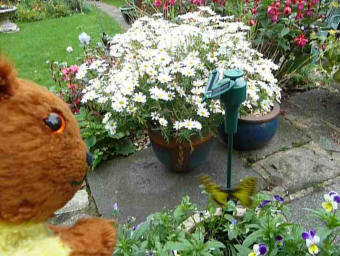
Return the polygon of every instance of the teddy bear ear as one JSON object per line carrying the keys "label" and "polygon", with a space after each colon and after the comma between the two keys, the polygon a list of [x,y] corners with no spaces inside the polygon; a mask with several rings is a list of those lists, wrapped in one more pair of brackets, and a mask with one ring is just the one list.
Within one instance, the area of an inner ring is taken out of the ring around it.
{"label": "teddy bear ear", "polygon": [[16,71],[10,63],[0,56],[0,100],[5,99],[3,98],[8,98],[11,96],[13,96],[17,87]]}

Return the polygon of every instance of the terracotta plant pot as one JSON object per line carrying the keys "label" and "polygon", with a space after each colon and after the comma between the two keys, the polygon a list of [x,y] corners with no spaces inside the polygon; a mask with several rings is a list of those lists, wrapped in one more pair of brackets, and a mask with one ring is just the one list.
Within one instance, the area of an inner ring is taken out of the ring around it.
{"label": "terracotta plant pot", "polygon": [[[270,141],[277,131],[279,126],[279,120],[280,108],[279,104],[275,103],[273,110],[267,114],[263,116],[259,116],[249,115],[245,117],[239,117],[238,122],[238,128],[237,132],[234,136],[234,148],[238,150],[244,151],[251,150],[255,150],[263,147]],[[227,143],[227,135],[224,131],[224,125],[220,125],[220,134]]]}
{"label": "terracotta plant pot", "polygon": [[203,137],[196,136],[192,138],[191,145],[187,141],[180,143],[175,140],[176,139],[171,139],[169,143],[164,139],[159,131],[150,129],[148,131],[152,147],[155,154],[159,161],[165,165],[169,169],[176,172],[185,172],[189,171],[193,169],[200,164],[206,161],[209,155],[212,143],[212,138],[210,134]]}

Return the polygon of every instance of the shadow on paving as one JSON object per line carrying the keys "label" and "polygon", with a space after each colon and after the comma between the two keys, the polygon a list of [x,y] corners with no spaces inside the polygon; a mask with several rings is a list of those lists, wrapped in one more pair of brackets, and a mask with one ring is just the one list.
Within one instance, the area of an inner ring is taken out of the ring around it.
{"label": "shadow on paving", "polygon": [[[94,172],[89,173],[88,180],[91,190],[99,211],[105,217],[111,217],[114,203],[117,201],[120,213],[119,222],[125,222],[128,216],[136,216],[137,222],[141,222],[150,214],[161,210],[165,207],[172,208],[180,203],[183,196],[189,195],[192,202],[197,203],[200,207],[204,207],[207,199],[201,192],[197,178],[198,175],[204,173],[209,174],[217,183],[222,184],[226,182],[225,170],[227,161],[227,150],[224,145],[215,140],[213,144],[208,162],[198,167],[190,173],[175,173],[168,170],[157,160],[151,148],[146,149],[127,158],[115,159],[107,162],[102,165]],[[247,176],[258,176],[255,172],[244,168],[240,159],[234,153],[233,164],[232,184],[237,184],[243,178]]]}

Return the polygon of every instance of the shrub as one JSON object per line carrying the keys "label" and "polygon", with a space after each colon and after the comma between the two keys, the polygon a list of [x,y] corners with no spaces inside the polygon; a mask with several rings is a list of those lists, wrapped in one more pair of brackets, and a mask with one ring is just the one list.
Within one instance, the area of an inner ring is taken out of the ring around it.
{"label": "shrub", "polygon": [[[141,128],[132,126],[124,131],[112,135],[106,128],[102,121],[106,112],[104,112],[102,106],[90,103],[85,105],[81,102],[83,95],[83,85],[75,78],[81,75],[81,67],[75,64],[70,66],[65,63],[60,63],[56,61],[48,61],[47,63],[54,81],[55,85],[50,89],[68,103],[79,124],[83,138],[88,148],[93,155],[94,159],[92,166],[92,170],[102,162],[118,155],[128,155],[134,152],[136,147],[138,149],[143,149],[146,145],[144,133],[140,132]],[[104,55],[105,48],[101,43],[90,49],[90,37],[84,33],[80,37],[84,45],[84,57],[79,60],[86,62]]]}
{"label": "shrub", "polygon": [[42,20],[46,18],[55,18],[69,16],[75,13],[79,13],[84,11],[86,12],[90,10],[89,5],[83,0],[49,0],[45,1],[41,0],[26,0],[22,1],[18,1],[14,4],[18,7],[18,9],[13,19],[17,21],[26,22],[30,22],[35,21]]}

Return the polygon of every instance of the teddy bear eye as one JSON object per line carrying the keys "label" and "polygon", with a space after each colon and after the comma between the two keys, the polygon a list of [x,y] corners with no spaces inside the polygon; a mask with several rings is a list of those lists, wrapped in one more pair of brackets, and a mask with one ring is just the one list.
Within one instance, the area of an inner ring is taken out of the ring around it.
{"label": "teddy bear eye", "polygon": [[60,114],[53,112],[51,113],[50,113],[49,117],[44,119],[45,124],[51,129],[53,133],[60,133],[64,131],[65,127],[65,121],[63,117]]}

